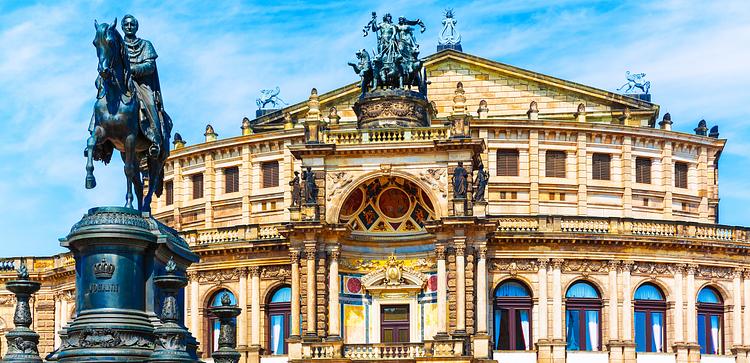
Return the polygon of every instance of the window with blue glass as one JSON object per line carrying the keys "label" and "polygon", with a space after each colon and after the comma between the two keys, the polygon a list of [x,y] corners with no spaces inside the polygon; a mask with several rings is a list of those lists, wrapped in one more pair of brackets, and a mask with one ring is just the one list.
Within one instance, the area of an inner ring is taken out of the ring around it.
{"label": "window with blue glass", "polygon": [[[207,334],[208,335],[206,340],[208,343],[206,354],[209,358],[213,352],[219,349],[218,343],[220,332],[220,324],[219,319],[206,313],[208,322],[207,326],[209,327]],[[231,302],[231,305],[237,305],[237,301],[234,294],[227,289],[221,289],[213,294],[209,300],[209,307],[222,306],[221,300],[224,294],[227,294]]]}
{"label": "window with blue glass", "polygon": [[723,302],[719,293],[713,287],[705,287],[698,293],[697,304],[697,326],[698,342],[700,346],[700,354],[722,354],[723,350],[723,313],[724,309]]}
{"label": "window with blue glass", "polygon": [[658,287],[650,283],[646,283],[637,288],[634,295],[634,320],[636,352],[665,352],[666,340],[666,301],[663,293]]}
{"label": "window with blue glass", "polygon": [[570,286],[566,293],[566,330],[567,350],[578,351],[597,351],[601,350],[601,313],[602,303],[601,296],[597,289],[590,283],[583,281],[579,281]]}
{"label": "window with blue glass", "polygon": [[282,286],[272,293],[267,303],[266,314],[266,319],[268,327],[267,334],[268,340],[267,344],[268,348],[268,353],[272,355],[286,355],[288,351],[288,339],[290,335],[291,305],[291,288],[288,286]]}
{"label": "window with blue glass", "polygon": [[495,290],[493,305],[493,344],[495,350],[530,350],[532,342],[531,335],[531,323],[532,299],[530,292],[526,285],[519,281],[513,280],[509,280],[499,285]]}

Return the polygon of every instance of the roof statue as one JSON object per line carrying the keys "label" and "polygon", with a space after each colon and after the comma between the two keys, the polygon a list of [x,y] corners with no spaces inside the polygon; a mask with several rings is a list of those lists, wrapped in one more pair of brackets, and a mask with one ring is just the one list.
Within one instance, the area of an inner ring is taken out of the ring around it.
{"label": "roof statue", "polygon": [[[169,155],[169,146],[172,123],[171,119],[164,110],[158,74],[155,62],[157,55],[150,41],[136,37],[138,22],[131,14],[122,18],[122,29],[125,35],[124,39],[117,30],[117,18],[111,24],[94,22],[96,33],[93,43],[97,51],[98,61],[98,76],[95,83],[97,90],[93,113],[89,127],[90,134],[84,154],[87,158],[86,169],[86,189],[95,188],[93,160],[101,160],[106,164],[110,161],[114,148],[121,152],[127,181],[126,207],[133,208],[134,191],[138,211],[149,212],[153,194],[160,196],[163,189],[163,170],[165,162]],[[140,165],[148,166],[148,191],[143,195],[143,184]]]}
{"label": "roof statue", "polygon": [[410,20],[403,16],[398,18],[398,22],[394,23],[391,15],[386,13],[379,22],[376,12],[372,12],[372,18],[363,28],[364,37],[374,32],[378,44],[370,53],[365,48],[356,52],[357,61],[348,63],[360,77],[361,96],[354,106],[360,127],[411,127],[428,125],[427,79],[423,63],[419,56],[420,48],[415,36],[415,27],[419,26],[421,34],[427,29],[421,20]]}
{"label": "roof statue", "polygon": [[624,85],[617,89],[619,91],[625,88],[624,94],[634,93],[638,89],[640,89],[642,94],[649,94],[650,86],[650,81],[645,81],[646,73],[632,73],[628,70],[626,73],[627,82]]}
{"label": "roof statue", "polygon": [[277,109],[280,104],[287,105],[278,95],[280,94],[280,89],[278,86],[274,89],[264,89],[260,91],[261,97],[255,100],[259,110],[266,109],[266,106],[270,104],[272,109]]}
{"label": "roof statue", "polygon": [[456,27],[457,20],[454,17],[454,13],[453,9],[447,9],[444,14],[444,19],[442,20],[443,28],[440,33],[437,51],[440,51],[446,49],[453,49],[458,51],[462,51],[461,40],[461,36]]}

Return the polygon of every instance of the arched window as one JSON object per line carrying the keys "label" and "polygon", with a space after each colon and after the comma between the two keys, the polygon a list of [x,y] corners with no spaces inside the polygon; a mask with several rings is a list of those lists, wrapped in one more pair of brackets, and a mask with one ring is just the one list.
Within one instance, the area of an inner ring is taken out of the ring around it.
{"label": "arched window", "polygon": [[288,351],[288,345],[287,341],[290,334],[291,304],[291,287],[284,286],[277,289],[270,297],[267,304],[266,315],[266,319],[268,327],[268,352],[272,355],[285,355]]}
{"label": "arched window", "polygon": [[666,340],[666,325],[665,321],[666,313],[666,302],[663,294],[658,287],[650,283],[645,283],[638,288],[634,295],[634,311],[635,333],[636,352],[665,352]]}
{"label": "arched window", "polygon": [[494,323],[493,327],[494,337],[494,349],[499,350],[530,350],[532,342],[531,335],[531,321],[532,299],[528,288],[522,283],[518,281],[512,280],[503,283],[496,288],[494,296]]}
{"label": "arched window", "polygon": [[723,313],[724,309],[723,302],[719,293],[713,287],[704,287],[698,294],[697,303],[697,326],[698,340],[701,354],[722,354],[723,350]]}
{"label": "arched window", "polygon": [[601,312],[602,302],[599,293],[594,286],[587,282],[579,281],[570,286],[566,293],[566,310],[567,350],[594,351],[601,350]]}
{"label": "arched window", "polygon": [[[213,352],[219,349],[218,341],[220,333],[220,323],[218,318],[210,315],[207,310],[206,314],[208,323],[207,325],[208,329],[207,349],[205,353],[207,357],[210,357]],[[221,289],[212,295],[211,299],[209,301],[208,308],[215,306],[222,306],[221,300],[223,295],[226,293],[230,296],[231,305],[236,305],[237,303],[235,296],[232,292],[227,289]]]}

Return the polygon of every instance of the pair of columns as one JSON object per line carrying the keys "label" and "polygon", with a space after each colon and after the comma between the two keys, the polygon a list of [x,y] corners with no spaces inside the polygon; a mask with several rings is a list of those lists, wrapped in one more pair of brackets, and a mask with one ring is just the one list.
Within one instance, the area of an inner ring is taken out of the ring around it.
{"label": "pair of columns", "polygon": [[[334,340],[340,339],[341,335],[339,292],[340,283],[338,266],[339,252],[337,248],[329,251],[329,277],[328,286],[329,290],[328,303],[328,340]],[[309,245],[305,248],[306,268],[306,281],[307,299],[306,304],[307,318],[304,336],[310,338],[317,338],[317,323],[316,261],[317,251],[315,245]],[[292,336],[296,336],[300,330],[300,291],[301,287],[300,274],[300,250],[290,250],[292,289],[291,297],[291,322],[290,327]]]}
{"label": "pair of columns", "polygon": [[[456,271],[456,321],[455,334],[462,334],[466,332],[466,305],[465,294],[466,290],[465,263],[465,255],[466,245],[464,240],[457,240],[454,244]],[[445,245],[436,245],[437,271],[437,302],[438,324],[438,336],[446,336],[448,331],[447,312],[447,293],[448,287]],[[486,247],[480,247],[480,254],[477,264],[477,321],[477,334],[487,334],[487,292]]]}

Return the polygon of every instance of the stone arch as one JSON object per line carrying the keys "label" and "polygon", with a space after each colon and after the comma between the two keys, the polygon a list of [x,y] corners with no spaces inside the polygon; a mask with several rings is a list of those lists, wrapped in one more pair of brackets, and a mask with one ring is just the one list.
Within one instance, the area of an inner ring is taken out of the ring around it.
{"label": "stone arch", "polygon": [[572,285],[578,282],[585,282],[590,284],[596,289],[599,294],[599,298],[604,302],[608,301],[608,294],[605,294],[607,290],[603,288],[603,283],[596,278],[592,276],[580,276],[580,275],[571,279],[561,290],[563,302],[565,301],[567,292]]}
{"label": "stone arch", "polygon": [[341,208],[344,202],[356,188],[369,181],[378,177],[392,177],[390,176],[400,177],[413,183],[423,191],[428,197],[434,208],[435,215],[435,219],[439,219],[443,216],[447,214],[437,195],[433,191],[433,189],[418,177],[408,172],[397,170],[392,170],[387,173],[380,170],[365,173],[359,176],[351,183],[344,187],[341,193],[330,204],[330,208],[327,212],[327,222],[332,223],[338,223],[340,216]]}
{"label": "stone arch", "polygon": [[275,281],[268,286],[261,294],[261,298],[260,303],[261,305],[265,305],[269,303],[270,298],[280,289],[284,287],[291,287],[291,283],[280,281]]}
{"label": "stone arch", "polygon": [[638,281],[632,284],[630,293],[630,297],[633,302],[635,300],[634,295],[637,289],[641,286],[648,283],[652,284],[656,286],[660,289],[664,296],[666,302],[673,301],[674,294],[666,283],[657,278],[643,277],[645,278],[638,279]]}
{"label": "stone arch", "polygon": [[533,286],[532,282],[528,278],[524,276],[518,275],[512,276],[514,275],[510,275],[502,278],[494,285],[490,292],[490,298],[494,297],[496,290],[504,283],[510,281],[515,281],[523,284],[525,288],[529,291],[530,296],[533,298],[535,297],[535,291],[532,286]]}
{"label": "stone arch", "polygon": [[696,286],[695,292],[695,296],[692,297],[697,304],[698,295],[702,289],[707,287],[712,288],[718,292],[722,300],[722,304],[725,308],[729,306],[733,305],[733,301],[732,296],[729,292],[721,283],[710,281],[705,282]]}

